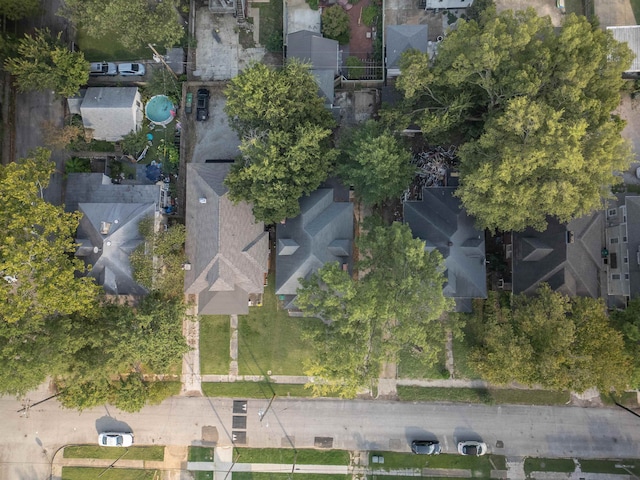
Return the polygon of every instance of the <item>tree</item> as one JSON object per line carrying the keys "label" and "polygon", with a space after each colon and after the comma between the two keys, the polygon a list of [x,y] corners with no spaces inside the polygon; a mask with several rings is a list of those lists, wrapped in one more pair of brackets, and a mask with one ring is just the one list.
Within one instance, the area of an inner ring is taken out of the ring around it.
{"label": "tree", "polygon": [[253,64],[231,80],[225,90],[226,104],[224,108],[231,125],[241,138],[255,134],[277,130],[291,133],[302,124],[309,123],[325,129],[332,128],[335,124],[329,112],[324,106],[323,100],[316,94],[318,86],[308,67],[296,61],[290,61],[281,69],[277,70],[260,63]]}
{"label": "tree", "polygon": [[0,4],[0,15],[11,21],[19,20],[36,14],[40,8],[40,4],[39,0],[3,0]]}
{"label": "tree", "polygon": [[389,227],[369,224],[358,246],[362,256],[356,268],[367,273],[358,281],[353,279],[336,264],[327,264],[308,279],[303,281],[295,303],[306,315],[319,317],[327,323],[327,327],[312,332],[313,358],[305,366],[307,374],[317,379],[311,386],[315,394],[337,393],[344,397],[352,397],[365,386],[370,386],[377,379],[383,362],[394,361],[401,348],[412,346],[418,359],[426,364],[435,364],[444,344],[444,324],[441,320],[441,315],[452,307],[452,301],[443,296],[443,260],[438,251],[425,251],[424,241],[413,239],[409,227],[396,222]]}
{"label": "tree", "polygon": [[350,34],[349,15],[340,5],[334,5],[323,9],[321,17],[322,29],[321,27],[322,33],[325,37],[336,40],[341,44],[344,45],[349,43]]}
{"label": "tree", "polygon": [[612,321],[617,328],[623,335],[626,350],[632,360],[632,376],[633,378],[631,386],[637,388],[640,384],[640,298],[633,298],[624,310],[614,310],[611,315]]}
{"label": "tree", "polygon": [[27,158],[0,168],[0,194],[3,199],[0,208],[1,239],[0,244],[0,271],[4,280],[0,280],[0,302],[4,305],[0,317],[3,322],[14,323],[26,318],[36,322],[51,316],[66,315],[85,310],[92,305],[99,289],[90,277],[78,277],[76,273],[85,271],[83,262],[73,257],[76,249],[74,237],[79,221],[79,213],[66,213],[63,208],[47,203],[42,196],[56,165],[49,161],[50,151],[38,148]]}
{"label": "tree", "polygon": [[43,139],[46,145],[52,149],[63,150],[75,140],[79,138],[83,135],[83,128],[79,125],[71,124],[60,126],[51,121],[46,121],[42,123]]}
{"label": "tree", "polygon": [[347,135],[341,140],[340,145],[343,154],[338,164],[337,173],[347,184],[353,185],[356,194],[366,205],[378,205],[387,199],[399,197],[411,182],[415,168],[410,162],[411,158],[411,151],[403,145],[401,141],[390,132],[382,129],[378,122],[370,120]]}
{"label": "tree", "polygon": [[542,285],[534,296],[519,295],[513,298],[513,308],[499,307],[495,296],[489,298],[488,302],[493,304],[484,317],[484,327],[471,354],[471,358],[479,373],[490,382],[504,384],[515,381],[528,385],[537,385],[556,390],[570,390],[580,392],[592,387],[598,387],[602,393],[613,389],[620,391],[628,387],[631,378],[629,368],[630,359],[625,350],[622,335],[610,324],[603,301],[597,299],[578,297],[573,299],[554,291],[547,285]]}
{"label": "tree", "polygon": [[61,12],[77,25],[81,25],[86,30],[87,34],[98,39],[110,37],[115,38],[125,47],[129,49],[141,48],[149,44],[158,44],[167,48],[179,44],[184,34],[184,29],[179,15],[176,9],[178,0],[66,0],[66,8]]}
{"label": "tree", "polygon": [[231,199],[236,202],[244,200],[252,204],[255,218],[268,224],[275,223],[289,217],[295,217],[300,211],[298,199],[317,189],[322,181],[326,179],[336,156],[336,151],[323,147],[332,131],[307,123],[299,126],[291,133],[280,131],[272,131],[268,136],[243,141],[240,147],[242,153],[241,157],[232,167],[225,180]]}
{"label": "tree", "polygon": [[522,12],[506,11],[496,15],[494,8],[487,8],[479,21],[459,21],[456,29],[446,36],[431,66],[426,54],[411,51],[403,57],[401,65],[402,74],[396,83],[405,96],[400,119],[404,122],[417,122],[430,142],[456,139],[464,143],[459,152],[461,185],[458,192],[468,213],[476,217],[480,226],[493,229],[522,230],[528,226],[543,229],[549,214],[562,221],[582,215],[600,206],[601,199],[616,180],[611,172],[625,169],[630,157],[629,148],[621,138],[622,121],[611,113],[619,103],[623,72],[630,64],[632,54],[626,45],[616,42],[610,34],[589,23],[585,17],[568,16],[557,33],[548,17],[539,18],[532,9]]}
{"label": "tree", "polygon": [[61,32],[54,38],[47,29],[43,30],[36,30],[34,35],[27,35],[18,42],[18,55],[5,60],[5,68],[14,76],[18,90],[22,92],[34,90],[53,90],[56,94],[66,97],[74,96],[81,86],[87,83],[89,76],[89,62],[86,61],[82,52],[72,52],[61,42]]}

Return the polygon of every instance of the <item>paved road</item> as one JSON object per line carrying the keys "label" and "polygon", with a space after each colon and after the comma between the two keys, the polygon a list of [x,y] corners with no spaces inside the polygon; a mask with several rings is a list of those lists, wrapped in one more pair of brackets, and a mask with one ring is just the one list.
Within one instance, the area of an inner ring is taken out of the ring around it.
{"label": "paved road", "polygon": [[[447,452],[455,452],[455,442],[460,439],[482,438],[494,453],[517,456],[640,458],[640,419],[618,409],[586,409],[574,407],[549,407],[419,404],[377,401],[304,400],[276,399],[261,420],[259,413],[267,408],[266,400],[249,400],[247,407],[246,444],[253,447],[280,446],[313,447],[317,436],[332,438],[334,448],[357,450],[389,450],[408,451],[408,442],[415,438],[437,436]],[[159,406],[147,407],[137,414],[125,414],[111,408],[95,408],[81,413],[60,409],[54,399],[31,409],[28,418],[15,413],[22,405],[13,399],[2,397],[0,401],[0,414],[3,418],[0,439],[0,479],[47,479],[51,454],[64,444],[95,442],[98,431],[129,427],[135,432],[136,444],[197,445],[202,439],[203,427],[216,427],[219,445],[228,447],[232,442],[232,400],[195,397],[173,397]]]}

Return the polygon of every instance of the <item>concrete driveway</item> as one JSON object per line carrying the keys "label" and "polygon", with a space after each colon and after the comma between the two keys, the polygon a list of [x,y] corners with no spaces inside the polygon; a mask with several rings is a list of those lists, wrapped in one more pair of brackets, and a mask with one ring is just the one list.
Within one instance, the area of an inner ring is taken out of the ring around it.
{"label": "concrete driveway", "polygon": [[252,63],[261,61],[265,54],[265,48],[253,48],[243,49],[239,42],[238,27],[236,19],[231,15],[212,14],[207,7],[199,7],[196,13],[196,36],[197,40],[196,59],[196,68],[192,73],[193,77],[206,81],[219,80],[228,80],[234,77],[244,68]]}
{"label": "concrete driveway", "polygon": [[634,154],[634,160],[628,169],[623,172],[623,179],[625,184],[629,184],[640,185],[640,180],[636,175],[636,170],[640,165],[640,98],[636,99],[631,99],[630,95],[626,93],[622,95],[622,103],[616,111],[627,123],[621,135],[631,144]]}
{"label": "concrete driveway", "polygon": [[285,17],[284,34],[292,33],[303,30],[307,30],[318,33],[321,33],[321,14],[320,10],[312,10],[305,0],[285,0],[283,8]]}

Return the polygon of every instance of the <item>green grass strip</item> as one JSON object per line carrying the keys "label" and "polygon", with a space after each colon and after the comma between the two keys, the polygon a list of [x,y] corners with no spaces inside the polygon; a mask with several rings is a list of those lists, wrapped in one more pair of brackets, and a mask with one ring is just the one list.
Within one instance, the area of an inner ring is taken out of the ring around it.
{"label": "green grass strip", "polygon": [[[290,473],[279,473],[257,472],[234,472],[232,475],[232,480],[284,480],[289,479],[292,477]],[[296,480],[352,480],[352,475],[327,474],[318,474],[298,473],[294,473],[293,476]]]}
{"label": "green grass strip", "polygon": [[528,477],[531,473],[536,471],[543,472],[547,472],[570,473],[575,471],[575,462],[571,459],[560,459],[538,458],[526,458],[524,464],[525,473]]}
{"label": "green grass strip", "polygon": [[349,465],[350,461],[349,451],[340,450],[290,449],[264,448],[266,449],[240,448],[235,448],[234,453],[234,460],[238,463],[265,463],[288,464],[295,464],[318,465]]}
{"label": "green grass strip", "polygon": [[63,467],[61,480],[153,480],[157,470],[128,469],[122,468],[114,468],[108,469],[102,468],[80,467]]}
{"label": "green grass strip", "polygon": [[213,472],[199,471],[195,471],[197,472],[192,472],[190,473],[195,474],[194,479],[195,480],[213,480]]}
{"label": "green grass strip", "polygon": [[[621,475],[628,475],[630,472],[637,476],[640,472],[640,460],[636,459],[612,460],[585,460],[581,459],[579,462],[582,471],[586,473],[616,474]],[[621,468],[623,466],[626,468]]]}
{"label": "green grass strip", "polygon": [[229,316],[215,315],[200,316],[200,333],[199,338],[200,360],[200,368],[202,374],[223,374],[225,375],[229,373],[230,356],[229,350],[230,344],[230,320]]}
{"label": "green grass strip", "polygon": [[189,448],[188,461],[193,462],[212,462],[214,457],[214,449],[210,447],[190,446]]}
{"label": "green grass strip", "polygon": [[565,405],[570,399],[568,392],[558,392],[539,390],[493,389],[455,388],[432,387],[398,386],[397,391],[401,401],[436,401],[493,404],[554,405]]}
{"label": "green grass strip", "polygon": [[65,447],[63,454],[64,458],[83,458],[106,459],[116,459],[120,458],[128,460],[143,460],[162,461],[164,458],[164,446],[135,446],[127,448],[119,447],[114,448],[108,447],[102,447],[95,445],[89,445],[87,446],[73,446]]}
{"label": "green grass strip", "polygon": [[312,391],[303,387],[305,385],[297,384],[279,384],[263,382],[232,382],[228,383],[204,382],[202,386],[203,393],[209,397],[221,397],[270,399],[275,393],[279,397],[312,397]]}
{"label": "green grass strip", "polygon": [[416,469],[420,470],[424,468],[461,469],[467,469],[472,471],[477,477],[476,473],[481,472],[482,478],[490,478],[490,473],[493,468],[491,461],[499,468],[506,465],[504,457],[495,455],[490,455],[479,457],[443,454],[435,456],[417,455],[410,453],[388,452],[371,452],[371,455],[381,455],[384,459],[384,464],[376,464],[370,461],[369,465],[372,470],[383,470],[388,471],[398,469]]}

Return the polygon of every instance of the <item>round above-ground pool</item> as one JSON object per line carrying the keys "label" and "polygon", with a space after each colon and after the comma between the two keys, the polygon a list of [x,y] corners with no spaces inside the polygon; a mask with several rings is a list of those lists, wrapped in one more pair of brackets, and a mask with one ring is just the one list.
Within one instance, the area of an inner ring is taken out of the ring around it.
{"label": "round above-ground pool", "polygon": [[170,123],[175,116],[175,107],[170,99],[164,95],[155,95],[147,103],[145,107],[145,114],[148,119],[155,124],[162,125],[166,125]]}

